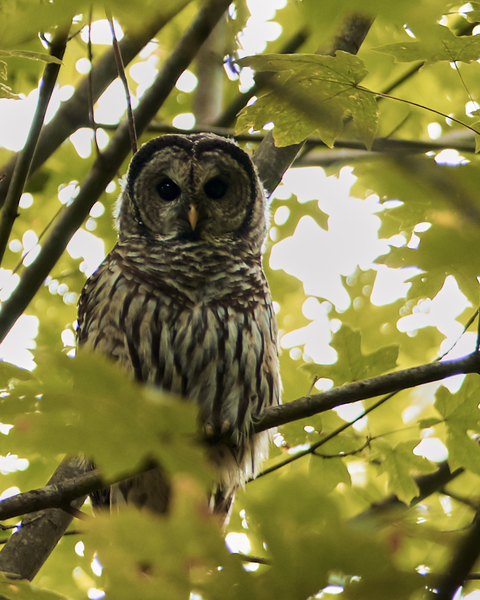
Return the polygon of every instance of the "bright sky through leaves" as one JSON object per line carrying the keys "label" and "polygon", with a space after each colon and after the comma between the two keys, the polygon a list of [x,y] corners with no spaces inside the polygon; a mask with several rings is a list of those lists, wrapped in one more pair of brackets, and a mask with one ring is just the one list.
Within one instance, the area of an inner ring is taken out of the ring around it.
{"label": "bright sky through leaves", "polygon": [[[283,185],[288,193],[296,194],[299,202],[317,201],[322,211],[329,215],[327,231],[323,230],[307,215],[300,220],[292,236],[273,246],[270,262],[272,268],[284,270],[302,281],[307,295],[317,296],[330,302],[340,311],[348,309],[350,299],[342,283],[342,277],[353,274],[358,266],[364,270],[372,268],[379,270],[372,297],[376,305],[392,302],[406,293],[409,284],[404,282],[411,274],[411,269],[390,269],[374,263],[375,257],[389,251],[388,241],[379,239],[377,233],[380,223],[375,214],[383,209],[377,198],[373,197],[363,201],[349,196],[349,191],[354,179],[349,170],[344,170],[338,179],[326,176],[321,168],[291,169],[285,176]],[[283,348],[303,347],[307,355],[317,362],[330,363],[335,360],[335,353],[329,345],[330,334],[327,315],[323,309],[317,311],[310,324],[285,336],[280,342]],[[17,100],[0,100],[0,145],[12,150],[19,150],[24,142],[37,97],[35,90],[28,97]],[[285,3],[278,0],[274,2],[248,2],[252,15],[240,39],[245,56],[263,50],[261,39],[272,39],[274,28],[264,26]],[[38,327],[25,317],[17,323],[17,335],[9,337],[0,348],[3,358],[26,368],[34,367],[28,348],[32,346]],[[466,299],[457,289],[456,295],[453,291],[444,305],[459,307],[436,315],[432,322],[432,316],[419,313],[398,323],[401,330],[418,328],[433,325],[444,331],[458,331],[459,325],[455,318],[461,311]],[[68,250],[72,257],[83,257],[82,270],[90,275],[105,255],[104,242],[92,232],[80,230],[69,243]],[[117,124],[125,112],[125,99],[120,80],[115,80],[98,101],[95,116],[98,122]],[[145,53],[145,60],[132,66],[130,71],[140,93],[150,84],[158,69],[158,59]],[[83,129],[71,136],[71,141],[80,156],[87,159],[93,150],[91,130]],[[108,44],[111,37],[108,21],[94,23],[92,44]],[[190,94],[196,87],[196,77],[187,70],[177,83],[177,89]],[[193,114],[178,114],[173,124],[187,129],[194,125]],[[57,90],[53,102],[53,110],[58,109],[61,92]],[[18,346],[18,350],[12,347],[13,338]],[[102,133],[100,129],[99,142],[102,147]],[[281,31],[277,28],[274,35],[279,35]],[[286,194],[279,189],[276,194]]]}

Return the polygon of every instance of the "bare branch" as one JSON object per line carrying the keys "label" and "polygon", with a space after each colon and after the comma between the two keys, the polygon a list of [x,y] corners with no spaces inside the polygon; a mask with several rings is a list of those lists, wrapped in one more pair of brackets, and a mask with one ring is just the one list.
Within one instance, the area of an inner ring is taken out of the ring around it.
{"label": "bare branch", "polygon": [[106,12],[112,35],[112,43],[119,76],[124,88],[127,106],[127,121],[129,126],[129,130],[131,149],[133,154],[137,153],[138,146],[137,141],[137,137],[134,118],[132,109],[130,92],[126,75],[120,47],[117,39],[112,15],[110,10],[107,9]]}
{"label": "bare branch", "polygon": [[222,107],[222,98],[224,71],[223,67],[226,27],[226,18],[221,19],[200,49],[196,59],[196,73],[198,82],[193,100],[193,112],[195,116],[196,123],[205,124],[213,122],[220,112]]}
{"label": "bare branch", "polygon": [[[0,554],[0,572],[13,573],[24,579],[31,581],[60,540],[73,518],[72,516],[60,508],[50,508],[39,512],[34,512],[23,519],[21,527],[11,536]],[[53,489],[60,488],[64,479],[70,479],[83,473],[85,470],[76,459],[66,459],[58,468],[46,486]],[[74,508],[79,509],[83,504],[86,496],[80,497],[78,493],[73,503]],[[70,503],[63,499],[57,506],[65,506]]]}
{"label": "bare branch", "polygon": [[[18,156],[1,214],[0,225],[0,265],[3,259],[13,225],[18,215],[18,206],[31,166],[32,161],[43,125],[45,116],[61,65],[53,62],[45,66],[44,73],[39,88],[39,97],[25,146]],[[70,25],[70,24],[58,32],[50,45],[50,55],[62,60],[65,52]]]}
{"label": "bare branch", "polygon": [[[4,339],[10,329],[28,305],[63,252],[74,233],[79,228],[91,209],[128,155],[130,144],[128,124],[122,123],[105,151],[96,160],[92,168],[80,186],[80,192],[72,204],[64,211],[51,231],[36,260],[25,270],[17,287],[9,298],[2,306],[0,317],[0,342]],[[164,63],[153,84],[144,94],[135,112],[136,125],[139,135],[144,131],[172,90],[178,78],[194,58],[199,48],[228,6],[230,0],[212,0],[203,5],[169,57]]]}
{"label": "bare branch", "polygon": [[452,600],[456,595],[458,590],[465,582],[476,563],[480,555],[480,522],[479,513],[477,512],[476,517],[470,529],[463,539],[454,555],[446,574],[442,578],[440,585],[436,586],[437,590],[435,597],[438,600]]}
{"label": "bare branch", "polygon": [[474,353],[460,359],[432,363],[341,386],[324,392],[306,397],[278,406],[266,409],[260,419],[253,428],[256,433],[294,421],[327,411],[338,406],[414,387],[449,377],[457,374],[480,373],[480,354]]}

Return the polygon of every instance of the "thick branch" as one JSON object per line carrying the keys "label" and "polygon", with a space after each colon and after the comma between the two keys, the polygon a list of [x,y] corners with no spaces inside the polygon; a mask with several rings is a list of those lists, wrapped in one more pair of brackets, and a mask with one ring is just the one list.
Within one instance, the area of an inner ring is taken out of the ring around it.
{"label": "thick branch", "polygon": [[[34,512],[23,519],[21,527],[12,535],[0,553],[0,571],[17,575],[22,579],[32,580],[62,537],[74,517],[60,508],[50,508],[39,512]],[[79,476],[86,470],[75,459],[63,461],[47,484],[48,488],[61,490],[63,480]],[[85,499],[84,493],[77,492],[72,506],[77,509],[81,507]],[[71,503],[64,498],[53,506],[66,507]],[[15,516],[24,512],[17,512]],[[11,498],[3,502],[11,501]],[[4,504],[0,503],[1,508]]]}
{"label": "thick branch", "polygon": [[[462,359],[433,363],[342,386],[326,392],[308,397],[301,398],[281,406],[265,410],[262,417],[253,429],[255,433],[329,410],[337,406],[371,398],[380,395],[399,391],[455,375],[467,373],[480,373],[480,354],[474,353]],[[42,489],[23,493],[0,502],[0,521],[43,508],[62,506],[81,495],[87,494],[132,476],[134,474],[120,476],[113,481],[104,482],[96,471],[92,471],[53,487],[49,485]],[[463,471],[459,468],[452,474],[445,465],[439,473],[420,477],[416,480],[421,492],[414,502],[418,502],[438,489]],[[385,508],[400,501],[392,496],[383,503]],[[142,471],[152,468],[149,463]]]}
{"label": "thick branch", "polygon": [[224,73],[223,64],[225,44],[226,26],[226,18],[222,18],[218,23],[206,41],[202,46],[196,58],[196,73],[198,82],[193,100],[193,112],[195,116],[196,123],[207,124],[213,122],[220,113],[222,106]]}
{"label": "thick branch", "polygon": [[[24,311],[63,252],[74,233],[79,228],[93,206],[115,175],[128,155],[130,147],[128,124],[124,122],[120,125],[106,150],[98,157],[89,173],[81,184],[79,194],[71,205],[66,209],[53,227],[36,260],[25,270],[17,287],[9,298],[2,306],[0,317],[0,342],[3,340],[17,319]],[[164,63],[153,84],[144,94],[135,112],[136,127],[139,135],[144,131],[172,90],[178,78],[195,56],[199,48],[229,5],[229,0],[212,0],[200,9],[196,17],[186,31],[169,57]]]}
{"label": "thick branch", "polygon": [[97,471],[92,471],[73,473],[65,472],[65,479],[61,479],[57,476],[59,469],[45,487],[18,494],[5,499],[0,504],[0,522],[5,520],[49,508],[65,508],[74,500],[99,490],[106,485]]}
{"label": "thick branch", "polygon": [[132,473],[125,473],[106,481],[97,470],[87,470],[83,468],[77,472],[66,471],[63,478],[57,477],[58,469],[56,473],[45,487],[18,494],[0,502],[0,521],[6,520],[37,511],[53,508],[64,508],[70,506],[73,501],[79,498],[134,477],[140,473],[146,472],[156,467],[148,459],[144,465]]}
{"label": "thick branch", "polygon": [[264,431],[271,428],[327,411],[338,406],[399,391],[446,378],[457,374],[480,373],[480,354],[475,353],[461,359],[432,363],[341,386],[324,392],[299,399],[279,406],[266,409],[260,419],[254,427],[254,432]]}
{"label": "thick branch", "polygon": [[436,600],[453,600],[459,588],[464,585],[465,581],[477,562],[480,555],[480,516],[477,512],[474,522],[455,553],[447,572],[442,578],[440,585],[437,586],[438,591],[434,596]]}

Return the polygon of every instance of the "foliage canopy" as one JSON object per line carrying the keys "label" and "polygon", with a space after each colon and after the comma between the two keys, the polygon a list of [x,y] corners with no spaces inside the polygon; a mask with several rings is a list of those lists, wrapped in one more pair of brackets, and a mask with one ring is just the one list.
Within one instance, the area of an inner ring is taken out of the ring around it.
{"label": "foliage canopy", "polygon": [[[410,389],[406,373],[404,389],[381,403],[373,398],[282,425],[264,475],[239,491],[227,536],[203,504],[211,478],[197,430],[194,407],[160,392],[140,388],[106,360],[73,354],[76,302],[85,279],[115,242],[111,213],[120,189],[117,176],[103,186],[97,173],[125,173],[127,162],[122,139],[127,141],[124,93],[112,65],[111,37],[95,40],[95,27],[111,13],[125,34],[118,35],[133,103],[142,126],[141,143],[176,126],[209,130],[221,124],[252,154],[270,129],[278,148],[307,142],[271,199],[272,225],[263,262],[278,310],[284,402],[446,357],[453,360],[479,348],[473,325],[478,300],[480,205],[480,163],[475,151],[479,133],[480,3],[461,5],[445,0],[243,1],[210,1],[219,15],[228,8],[225,28],[216,28],[215,84],[201,73],[206,54],[178,52],[179,43],[206,4],[185,0],[127,2],[123,0],[105,2],[2,2],[0,26],[0,156],[0,198],[6,219],[12,159],[23,145],[43,69],[60,65],[50,110],[8,240],[0,274],[0,333],[12,329],[18,306],[28,306],[2,347],[0,461],[5,496],[43,486],[64,455],[81,452],[94,456],[107,480],[141,468],[147,458],[159,461],[173,479],[172,513],[163,519],[129,509],[79,522],[80,533],[63,538],[32,584],[0,578],[0,595],[6,598],[159,598],[169,598],[306,600],[338,593],[341,598],[427,599],[437,589],[441,598],[451,598],[476,564],[475,526],[480,470],[480,385],[477,373]],[[334,57],[328,48],[349,38],[344,19],[353,11],[373,23],[356,56],[340,48]],[[153,80],[168,65],[172,89],[151,120],[141,112]],[[63,60],[49,55],[49,43],[70,27]],[[480,598],[480,584],[466,582],[461,597]],[[300,32],[303,42],[297,49],[281,53],[286,42]],[[471,564],[449,569],[471,545]],[[96,144],[89,119],[89,97],[95,105]],[[243,93],[235,123],[225,116]],[[445,459],[454,477],[442,480]]]}

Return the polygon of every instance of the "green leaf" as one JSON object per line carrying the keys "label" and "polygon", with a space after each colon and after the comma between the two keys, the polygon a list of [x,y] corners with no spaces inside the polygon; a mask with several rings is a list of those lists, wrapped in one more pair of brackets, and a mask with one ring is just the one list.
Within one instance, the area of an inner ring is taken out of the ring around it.
{"label": "green leaf", "polygon": [[38,375],[46,377],[43,384],[37,381],[17,382],[8,397],[2,399],[2,418],[15,425],[8,436],[1,440],[10,451],[22,455],[37,455],[40,447],[42,456],[53,457],[62,454],[75,454],[81,452],[93,457],[107,477],[139,468],[148,457],[157,460],[169,474],[179,471],[190,473],[202,479],[207,486],[210,480],[204,458],[205,451],[200,441],[197,408],[193,403],[136,383],[117,365],[100,356],[93,356],[86,352],[80,352],[74,360],[63,355],[51,356],[44,365],[39,366]]}
{"label": "green leaf", "polygon": [[426,429],[434,426],[438,424],[444,422],[440,419],[436,418],[432,417],[433,418],[427,418],[419,420],[418,423],[420,429]]}
{"label": "green leaf", "polygon": [[6,388],[12,380],[28,381],[36,379],[35,375],[31,371],[19,367],[0,359],[0,387]]}
{"label": "green leaf", "polygon": [[343,325],[339,331],[334,334],[331,345],[338,353],[338,361],[332,365],[307,364],[302,368],[319,378],[328,378],[333,380],[335,385],[340,385],[346,382],[352,382],[374,377],[395,368],[399,349],[397,345],[385,346],[367,355],[363,354],[361,348],[361,333]]}
{"label": "green leaf", "polygon": [[275,125],[273,135],[277,146],[285,146],[301,142],[313,133],[317,133],[328,146],[332,147],[335,141],[342,134],[345,118],[351,118],[357,133],[370,150],[377,127],[377,107],[374,94],[365,88],[357,86],[368,75],[363,63],[358,57],[338,50],[337,56],[303,55],[265,55],[244,58],[238,62],[242,66],[249,66],[257,72],[271,72],[280,76],[275,85],[273,91],[257,99],[253,105],[248,106],[241,111],[237,120],[236,131],[240,132],[251,128],[260,129],[267,123],[273,121]]}
{"label": "green leaf", "polygon": [[9,600],[60,600],[62,599],[67,600],[66,596],[61,595],[47,590],[43,590],[33,585],[29,582],[24,580],[14,580],[7,578],[4,573],[0,573],[0,596]]}
{"label": "green leaf", "polygon": [[11,88],[8,86],[4,84],[0,83],[0,98],[13,99],[18,99],[19,97],[18,95],[11,92]]}
{"label": "green leaf", "polygon": [[468,3],[470,4],[473,10],[470,11],[465,13],[467,17],[467,19],[471,22],[476,22],[480,21],[480,3],[476,2],[472,2]]}
{"label": "green leaf", "polygon": [[323,447],[319,450],[319,455],[311,454],[309,461],[309,472],[311,476],[317,478],[321,481],[325,493],[332,491],[339,483],[343,483],[349,486],[351,485],[351,478],[347,467],[344,461],[340,455],[334,458],[323,458],[320,454],[331,454],[335,453],[335,448],[341,448],[341,439],[336,439],[334,444],[328,444],[328,449]]}
{"label": "green leaf", "polygon": [[458,61],[466,63],[470,63],[477,60],[480,56],[480,39],[476,36],[468,36],[458,37],[453,34],[448,27],[437,24],[433,30],[427,29],[429,36],[423,30],[418,36],[421,41],[415,42],[404,42],[386,45],[371,49],[377,52],[391,55],[395,58],[396,62],[403,62],[424,61],[428,64],[444,61],[453,62]]}
{"label": "green leaf", "polygon": [[480,417],[479,400],[480,384],[476,376],[468,376],[458,393],[452,394],[442,386],[436,392],[435,408],[444,416],[447,429],[446,445],[449,452],[449,462],[452,469],[462,467],[480,475],[480,445],[470,437],[469,432],[480,432]]}
{"label": "green leaf", "polygon": [[[287,600],[313,597],[328,584],[332,573],[357,575],[360,581],[351,582],[349,577],[344,578],[345,592],[347,598],[409,598],[413,587],[422,585],[420,578],[415,582],[408,573],[399,571],[384,538],[373,528],[369,530],[359,528],[352,520],[343,520],[341,512],[344,502],[335,496],[326,496],[322,480],[303,473],[292,471],[290,475],[286,474],[261,478],[251,484],[245,492],[239,492],[239,502],[244,503],[250,532],[258,528],[258,535],[266,545],[273,564],[266,570],[255,577],[255,598]],[[392,588],[389,593],[385,589],[388,584]],[[234,598],[250,598],[246,594]]]}
{"label": "green leaf", "polygon": [[[106,575],[104,585],[107,596],[119,600],[137,598],[156,600],[159,596],[173,600],[188,598],[191,592],[212,585],[215,579],[229,576],[232,570],[238,585],[249,576],[242,571],[240,561],[229,553],[220,533],[220,521],[206,511],[204,490],[200,488],[189,477],[181,477],[173,480],[172,499],[168,516],[160,518],[145,511],[141,512],[130,507],[111,515],[100,515],[86,524],[84,540],[86,556],[97,554]],[[217,571],[220,564],[227,573]],[[207,593],[206,598],[212,597]]]}
{"label": "green leaf", "polygon": [[384,459],[378,467],[379,473],[387,473],[389,478],[388,482],[389,488],[401,500],[407,503],[418,494],[418,487],[410,474],[414,470],[423,473],[429,473],[436,470],[436,466],[423,457],[413,454],[413,450],[418,444],[420,440],[411,440],[397,444],[396,448],[392,448],[389,444],[382,440],[376,440],[374,443],[375,448],[380,450],[384,457]]}
{"label": "green leaf", "polygon": [[0,50],[0,56],[9,57],[24,58],[37,61],[41,61],[47,63],[53,63],[61,65],[62,61],[56,57],[45,53],[34,52],[30,51],[10,50]]}

